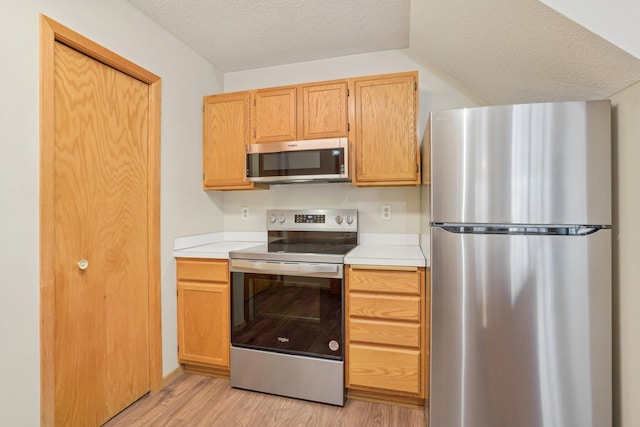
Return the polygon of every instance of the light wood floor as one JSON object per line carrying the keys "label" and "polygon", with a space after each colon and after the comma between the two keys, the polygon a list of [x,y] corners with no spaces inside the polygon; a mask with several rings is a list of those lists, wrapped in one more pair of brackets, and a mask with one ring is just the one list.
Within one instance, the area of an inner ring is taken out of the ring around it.
{"label": "light wood floor", "polygon": [[425,426],[423,410],[348,399],[344,407],[340,407],[259,393],[231,388],[227,380],[185,373],[156,393],[142,398],[107,423],[104,427],[128,426],[239,426],[254,427],[324,426],[411,427]]}

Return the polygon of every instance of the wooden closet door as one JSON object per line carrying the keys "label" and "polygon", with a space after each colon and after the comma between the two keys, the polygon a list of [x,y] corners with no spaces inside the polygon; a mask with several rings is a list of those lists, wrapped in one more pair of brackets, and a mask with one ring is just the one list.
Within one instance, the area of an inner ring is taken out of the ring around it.
{"label": "wooden closet door", "polygon": [[144,394],[149,390],[149,327],[147,174],[149,101],[147,85],[56,41],[54,89],[55,129],[54,167],[55,315],[54,369],[56,425],[100,425]]}

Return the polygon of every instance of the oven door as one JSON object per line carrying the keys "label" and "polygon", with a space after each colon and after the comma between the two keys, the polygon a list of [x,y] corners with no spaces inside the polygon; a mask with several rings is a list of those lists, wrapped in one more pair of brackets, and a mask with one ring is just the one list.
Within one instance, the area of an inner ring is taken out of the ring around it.
{"label": "oven door", "polygon": [[232,346],[237,347],[338,360],[343,360],[343,264],[302,263],[246,260],[231,259],[230,263],[231,279],[231,317],[232,323],[231,340]]}

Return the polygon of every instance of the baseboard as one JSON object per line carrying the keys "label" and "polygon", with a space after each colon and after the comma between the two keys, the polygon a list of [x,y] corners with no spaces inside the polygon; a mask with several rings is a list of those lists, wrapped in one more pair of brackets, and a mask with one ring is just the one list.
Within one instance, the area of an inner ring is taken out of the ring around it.
{"label": "baseboard", "polygon": [[388,404],[398,406],[421,409],[425,409],[425,399],[411,396],[394,395],[386,392],[365,390],[351,389],[347,389],[347,399],[357,400]]}
{"label": "baseboard", "polygon": [[162,382],[162,388],[166,387],[166,386],[172,382],[184,373],[184,368],[183,370],[182,366],[178,366],[178,367],[163,377]]}
{"label": "baseboard", "polygon": [[228,368],[219,368],[189,364],[182,364],[182,368],[184,373],[203,375],[210,376],[218,378],[227,379],[227,381],[230,377],[230,373]]}

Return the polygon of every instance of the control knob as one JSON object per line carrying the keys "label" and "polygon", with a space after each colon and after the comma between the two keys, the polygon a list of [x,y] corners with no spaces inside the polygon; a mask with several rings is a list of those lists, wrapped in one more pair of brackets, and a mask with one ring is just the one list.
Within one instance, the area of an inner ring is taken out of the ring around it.
{"label": "control knob", "polygon": [[270,221],[271,223],[275,223],[277,219],[276,215],[275,214],[271,214]]}
{"label": "control knob", "polygon": [[342,216],[338,215],[335,218],[336,223],[338,224],[342,224],[343,220]]}
{"label": "control knob", "polygon": [[281,224],[285,222],[286,218],[283,214],[281,214],[278,220]]}
{"label": "control knob", "polygon": [[347,224],[351,225],[353,222],[353,216],[349,215],[346,218],[346,220]]}

